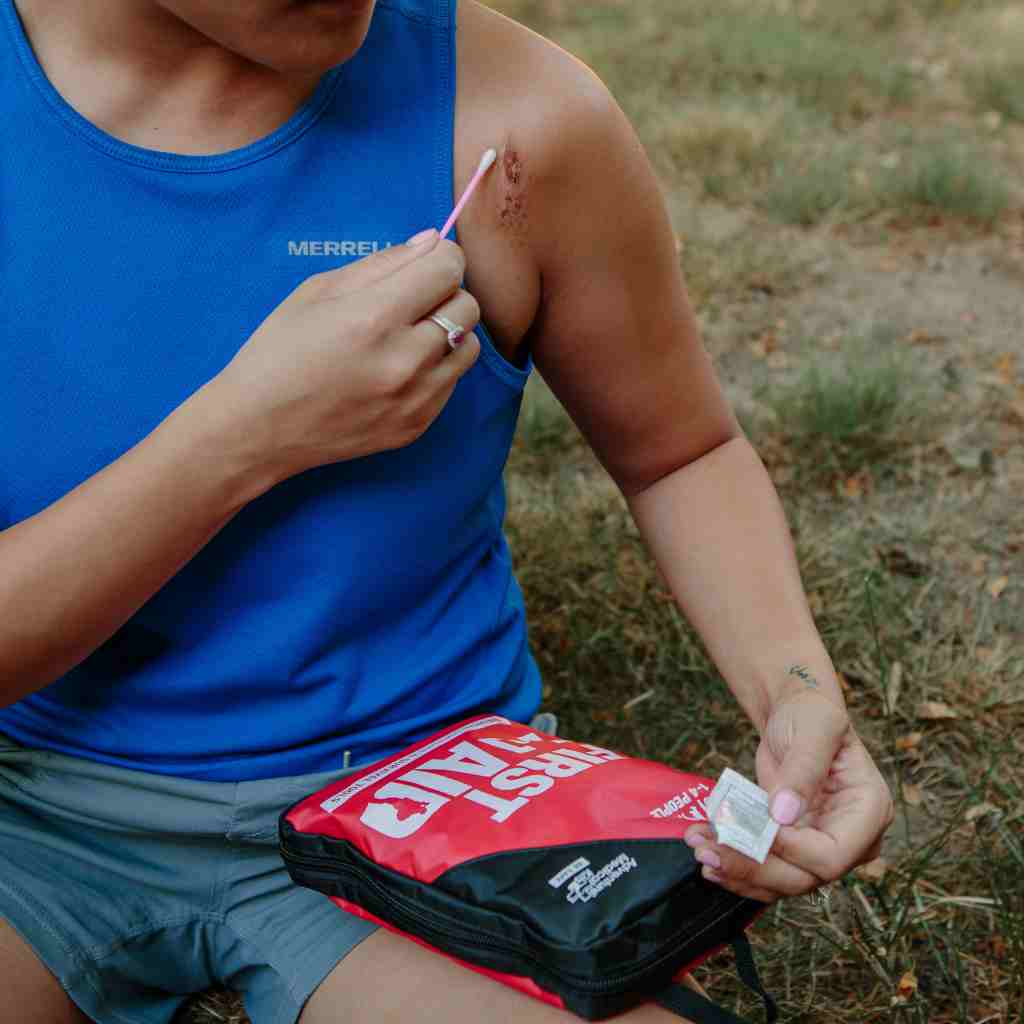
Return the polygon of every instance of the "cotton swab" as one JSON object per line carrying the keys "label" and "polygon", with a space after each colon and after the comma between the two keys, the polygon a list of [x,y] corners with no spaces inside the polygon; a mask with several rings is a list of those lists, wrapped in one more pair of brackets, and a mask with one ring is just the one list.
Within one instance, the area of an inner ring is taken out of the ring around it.
{"label": "cotton swab", "polygon": [[482,157],[477,170],[440,232],[441,239],[447,236],[485,174],[495,162],[497,158],[497,152],[493,148],[487,150]]}

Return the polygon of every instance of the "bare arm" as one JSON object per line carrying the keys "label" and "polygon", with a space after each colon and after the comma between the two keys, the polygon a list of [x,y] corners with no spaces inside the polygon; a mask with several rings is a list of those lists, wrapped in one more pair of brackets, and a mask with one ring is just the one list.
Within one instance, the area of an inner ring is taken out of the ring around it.
{"label": "bare arm", "polygon": [[627,499],[630,511],[681,608],[701,635],[724,678],[759,731],[763,729],[774,703],[783,693],[805,689],[810,675],[821,693],[841,708],[846,706],[830,659],[818,634],[805,598],[791,539],[778,496],[756,452],[744,438],[738,436]]}
{"label": "bare arm", "polygon": [[626,120],[610,98],[584,70],[563,61],[563,82],[544,84],[566,100],[537,157],[541,165],[532,200],[532,239],[545,288],[532,340],[535,362],[623,493],[639,529],[684,613],[700,634],[727,683],[761,735],[756,758],[758,782],[772,795],[772,813],[783,827],[764,866],[716,843],[709,829],[693,826],[686,840],[700,847],[706,877],[743,895],[764,900],[806,892],[876,854],[893,807],[884,780],[851,727],[835,672],[809,611],[782,506],[761,461],[735,422],[700,338],[680,274],[670,226],[654,176]]}
{"label": "bare arm", "polygon": [[702,342],[679,269],[674,238],[656,180],[628,122],[602,87],[585,70],[562,62],[562,73],[574,81],[560,86],[566,123],[552,133],[533,196],[535,246],[544,281],[544,299],[531,341],[535,362],[622,491],[645,540],[685,614],[699,632],[725,679],[756,726],[762,728],[775,693],[799,681],[787,672],[796,663],[812,667],[822,689],[842,708],[842,695],[807,606],[787,525],[772,482],[734,419]]}
{"label": "bare arm", "polygon": [[207,389],[201,389],[168,417],[156,430],[110,465],[37,514],[0,533],[0,705],[6,706],[52,682],[106,641],[139,607],[184,565],[249,501],[272,482],[252,469],[247,459],[232,453],[223,413],[218,413]]}

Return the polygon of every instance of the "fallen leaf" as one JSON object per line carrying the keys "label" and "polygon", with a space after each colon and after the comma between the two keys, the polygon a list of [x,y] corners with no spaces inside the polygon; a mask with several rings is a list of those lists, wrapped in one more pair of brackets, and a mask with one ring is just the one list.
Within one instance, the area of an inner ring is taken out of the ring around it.
{"label": "fallen leaf", "polygon": [[862,479],[858,476],[851,476],[844,481],[843,486],[843,491],[847,497],[855,500],[860,499],[863,493]]}
{"label": "fallen leaf", "polygon": [[880,857],[856,867],[855,873],[858,877],[866,881],[877,882],[883,880],[888,868],[888,863],[884,858]]}
{"label": "fallen leaf", "polygon": [[957,712],[947,704],[942,702],[926,701],[920,703],[917,708],[917,717],[926,720],[933,720],[954,719],[958,718]]}
{"label": "fallen leaf", "polygon": [[988,802],[984,802],[973,806],[966,812],[965,817],[966,821],[971,822],[989,813],[1001,814],[1000,808]]}
{"label": "fallen leaf", "polygon": [[937,343],[947,340],[943,335],[935,334],[924,328],[916,328],[905,337],[904,341],[914,345]]}
{"label": "fallen leaf", "polygon": [[1004,575],[989,581],[987,589],[993,600],[998,599],[1009,584],[1009,578]]}
{"label": "fallen leaf", "polygon": [[913,998],[916,994],[918,986],[917,978],[913,970],[908,970],[902,976],[897,987],[897,994],[901,999],[906,1000]]}
{"label": "fallen leaf", "polygon": [[923,733],[919,732],[912,732],[896,739],[895,744],[897,750],[904,751],[912,750],[919,746],[923,738]]}
{"label": "fallen leaf", "polygon": [[920,786],[912,784],[904,783],[902,789],[904,801],[910,806],[915,807],[919,807],[923,802],[923,791]]}
{"label": "fallen leaf", "polygon": [[1002,353],[996,361],[995,368],[1000,378],[1005,382],[1011,384],[1015,382],[1017,356],[1012,353]]}

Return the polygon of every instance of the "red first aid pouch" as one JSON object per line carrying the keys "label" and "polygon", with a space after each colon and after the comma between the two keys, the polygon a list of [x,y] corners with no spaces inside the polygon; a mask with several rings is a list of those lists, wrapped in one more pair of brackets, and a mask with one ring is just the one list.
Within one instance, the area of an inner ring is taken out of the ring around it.
{"label": "red first aid pouch", "polygon": [[706,820],[703,801],[713,788],[712,780],[594,746],[545,735],[500,716],[482,716],[457,723],[399,753],[334,782],[288,808],[279,818],[280,850],[293,880],[322,892],[346,910],[398,932],[469,967],[588,1020],[602,1020],[651,999],[701,1024],[727,1024],[739,1018],[673,980],[726,944],[734,945],[740,977],[764,999],[769,1023],[776,1019],[776,1008],[758,980],[744,930],[766,905],[735,895],[703,879],[698,861],[681,837],[689,823]]}

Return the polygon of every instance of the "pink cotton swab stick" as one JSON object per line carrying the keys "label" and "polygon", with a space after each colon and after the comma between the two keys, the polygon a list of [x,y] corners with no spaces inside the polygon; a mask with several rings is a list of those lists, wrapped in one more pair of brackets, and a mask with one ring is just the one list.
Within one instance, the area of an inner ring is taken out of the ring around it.
{"label": "pink cotton swab stick", "polygon": [[487,150],[482,157],[477,170],[440,232],[440,238],[443,239],[447,236],[477,187],[487,172],[497,159],[497,152],[493,148]]}

